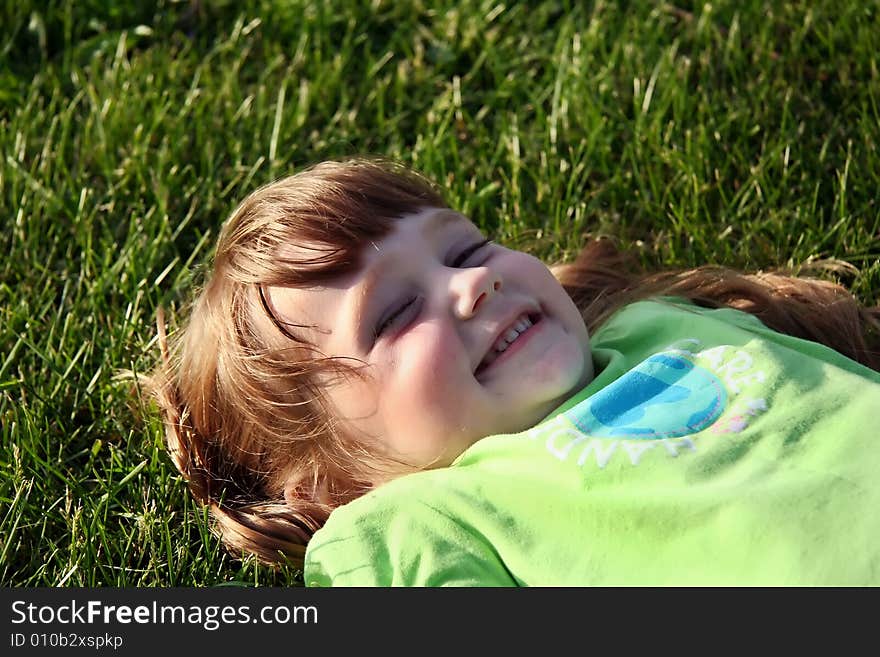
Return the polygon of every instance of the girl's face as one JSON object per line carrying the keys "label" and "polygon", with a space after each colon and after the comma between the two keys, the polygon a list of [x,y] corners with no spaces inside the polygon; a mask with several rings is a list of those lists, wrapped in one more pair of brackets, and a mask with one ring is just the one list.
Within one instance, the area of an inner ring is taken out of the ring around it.
{"label": "girl's face", "polygon": [[416,467],[445,467],[473,443],[490,434],[519,432],[535,424],[593,377],[588,334],[577,308],[544,264],[532,256],[487,242],[476,227],[463,216],[448,209],[428,208],[398,219],[392,232],[379,242],[366,244],[361,270],[324,287],[301,289],[274,287],[265,292],[279,320],[315,326],[307,337],[327,356],[353,357],[369,364],[367,380],[350,377],[327,387],[329,398],[348,428]]}

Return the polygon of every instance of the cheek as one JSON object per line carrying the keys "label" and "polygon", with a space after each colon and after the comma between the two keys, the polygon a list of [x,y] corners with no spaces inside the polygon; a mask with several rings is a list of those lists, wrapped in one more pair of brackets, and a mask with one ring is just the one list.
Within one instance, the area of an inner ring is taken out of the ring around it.
{"label": "cheek", "polygon": [[440,325],[426,322],[410,331],[397,342],[384,369],[383,376],[385,383],[382,387],[386,393],[380,401],[385,416],[401,419],[414,430],[428,431],[438,427],[443,430],[455,420],[467,394],[473,392],[468,386],[469,366],[463,349],[455,335]]}
{"label": "cheek", "polygon": [[543,261],[526,253],[515,251],[508,251],[503,264],[503,273],[506,278],[518,286],[546,296],[547,295],[565,294],[564,290]]}
{"label": "cheek", "polygon": [[569,331],[581,341],[587,343],[588,335],[580,313],[575,305],[562,286],[543,262],[527,255],[519,270],[519,275],[530,283],[537,294],[550,306],[550,310],[560,319]]}
{"label": "cheek", "polygon": [[466,369],[464,351],[457,338],[450,329],[442,326],[438,323],[425,322],[414,328],[395,345],[387,371],[389,381],[395,388],[401,397],[428,399],[439,396],[444,397],[460,388]]}

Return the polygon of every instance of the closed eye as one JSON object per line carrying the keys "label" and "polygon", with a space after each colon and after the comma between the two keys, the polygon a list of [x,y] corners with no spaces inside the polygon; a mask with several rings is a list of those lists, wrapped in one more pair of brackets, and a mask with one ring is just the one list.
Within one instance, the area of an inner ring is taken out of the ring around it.
{"label": "closed eye", "polygon": [[418,299],[418,297],[412,297],[395,310],[378,324],[374,332],[374,339],[377,339],[401,317]]}
{"label": "closed eye", "polygon": [[472,255],[493,241],[489,239],[485,239],[466,248],[460,253],[455,258],[450,264],[449,266],[455,268],[461,267],[468,259]]}

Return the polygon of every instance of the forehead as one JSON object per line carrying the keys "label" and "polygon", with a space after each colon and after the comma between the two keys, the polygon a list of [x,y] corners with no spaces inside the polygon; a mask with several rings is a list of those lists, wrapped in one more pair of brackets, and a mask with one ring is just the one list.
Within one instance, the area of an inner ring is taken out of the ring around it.
{"label": "forehead", "polygon": [[[361,274],[368,273],[376,262],[394,255],[400,247],[414,246],[418,242],[431,242],[452,228],[479,230],[468,218],[453,210],[446,208],[428,207],[399,216],[392,224],[388,233],[378,236],[363,236],[355,252],[354,267],[344,264],[335,272],[330,268],[322,268],[320,283],[295,286],[304,289],[317,289],[325,287],[348,288]],[[277,252],[280,258],[292,264],[295,269],[328,253],[338,251],[335,247],[326,243],[311,243],[306,240],[295,243],[287,243]]]}
{"label": "forehead", "polygon": [[[393,220],[387,233],[383,231],[371,235],[361,233],[356,227],[353,232],[342,223],[339,232],[349,238],[360,242],[356,247],[358,269],[363,269],[366,262],[384,250],[379,247],[383,244],[396,241],[422,238],[431,239],[451,224],[475,227],[467,217],[451,209],[428,206],[415,211],[403,214]],[[277,256],[299,267],[302,263],[309,264],[317,257],[327,253],[340,251],[331,236],[330,241],[301,239],[296,242],[288,241],[276,250]],[[321,274],[330,273],[329,278],[343,278],[346,272],[342,272],[336,277],[331,270],[323,270]]]}
{"label": "forehead", "polygon": [[390,233],[379,241],[371,241],[365,245],[361,254],[361,266],[358,273],[368,272],[375,263],[393,254],[398,247],[405,248],[419,242],[430,243],[447,231],[456,227],[477,229],[473,223],[465,216],[451,209],[429,207],[403,216],[395,223]]}
{"label": "forehead", "polygon": [[[380,239],[367,241],[362,245],[358,268],[309,287],[274,286],[267,288],[265,295],[270,309],[279,321],[292,328],[291,332],[321,347],[326,347],[344,332],[343,310],[347,308],[360,309],[382,278],[393,267],[395,259],[415,253],[419,244],[429,245],[450,231],[478,231],[475,225],[463,215],[448,208],[427,207],[400,217],[394,224],[390,233]],[[293,259],[308,257],[314,254],[317,248],[306,245],[288,245],[282,256]]]}

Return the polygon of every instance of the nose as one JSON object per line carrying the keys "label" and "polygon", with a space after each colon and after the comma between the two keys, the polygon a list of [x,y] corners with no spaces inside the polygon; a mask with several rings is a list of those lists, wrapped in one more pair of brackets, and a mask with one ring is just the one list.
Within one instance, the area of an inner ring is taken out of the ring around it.
{"label": "nose", "polygon": [[451,280],[451,285],[453,308],[456,317],[463,320],[473,317],[477,312],[479,307],[502,287],[502,279],[498,273],[487,267],[473,267],[458,270]]}

